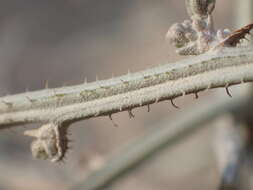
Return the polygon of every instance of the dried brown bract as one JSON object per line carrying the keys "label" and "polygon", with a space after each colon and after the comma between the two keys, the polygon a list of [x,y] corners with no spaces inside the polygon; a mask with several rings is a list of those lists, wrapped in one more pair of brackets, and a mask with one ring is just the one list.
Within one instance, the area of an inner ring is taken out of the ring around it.
{"label": "dried brown bract", "polygon": [[250,32],[253,28],[253,23],[252,23],[250,24],[249,24],[233,32],[223,41],[219,44],[219,46],[230,47],[234,47],[238,45],[241,41],[242,40],[246,39],[246,35],[250,34]]}

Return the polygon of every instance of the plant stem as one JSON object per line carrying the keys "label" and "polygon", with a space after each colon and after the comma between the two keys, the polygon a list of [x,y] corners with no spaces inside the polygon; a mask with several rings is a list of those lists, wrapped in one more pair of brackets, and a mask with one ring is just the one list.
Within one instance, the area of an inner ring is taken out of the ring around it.
{"label": "plant stem", "polygon": [[83,182],[75,186],[72,190],[94,190],[107,189],[111,189],[109,187],[120,178],[136,169],[149,161],[157,155],[163,150],[171,147],[186,137],[192,134],[197,130],[206,126],[205,124],[224,113],[229,111],[238,112],[246,107],[249,100],[243,96],[239,96],[232,101],[229,99],[222,99],[216,100],[210,104],[201,103],[195,107],[194,112],[192,112],[192,107],[186,109],[184,117],[180,116],[172,121],[165,120],[160,122],[156,128],[149,131],[142,137],[138,138],[133,142],[119,151],[109,159],[104,165],[104,166],[90,174]]}
{"label": "plant stem", "polygon": [[168,64],[132,74],[127,75],[112,79],[74,86],[54,89],[49,89],[10,96],[0,98],[0,129],[20,124],[40,122],[51,122],[59,125],[65,122],[70,123],[89,118],[101,116],[110,116],[111,114],[147,105],[165,100],[172,100],[177,97],[192,93],[196,93],[207,89],[221,87],[226,87],[244,82],[253,82],[253,51],[251,47],[242,47],[238,48],[222,49],[211,52],[172,64]]}

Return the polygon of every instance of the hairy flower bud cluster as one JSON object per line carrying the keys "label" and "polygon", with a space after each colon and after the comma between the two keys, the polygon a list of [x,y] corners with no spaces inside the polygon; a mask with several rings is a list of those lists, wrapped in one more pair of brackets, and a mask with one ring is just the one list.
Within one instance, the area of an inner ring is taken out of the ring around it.
{"label": "hairy flower bud cluster", "polygon": [[230,33],[230,31],[226,29],[224,30],[219,30],[215,31],[213,25],[211,13],[213,12],[215,5],[215,0],[186,0],[186,4],[188,12],[192,20],[186,20],[182,23],[176,23],[171,26],[166,36],[170,43],[174,45],[177,49],[176,52],[181,55],[196,55],[204,53],[211,49],[224,40]]}

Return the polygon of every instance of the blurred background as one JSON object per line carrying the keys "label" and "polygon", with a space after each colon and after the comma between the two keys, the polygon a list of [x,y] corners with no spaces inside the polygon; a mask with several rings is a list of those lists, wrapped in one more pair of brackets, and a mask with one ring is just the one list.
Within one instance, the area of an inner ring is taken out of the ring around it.
{"label": "blurred background", "polygon": [[[165,36],[168,29],[174,22],[181,22],[188,17],[183,0],[130,0],[126,1],[112,0],[101,1],[97,0],[9,0],[0,2],[0,96],[36,90],[44,88],[47,80],[51,89],[65,85],[73,85],[82,83],[86,77],[89,83],[97,78],[105,79],[126,74],[129,70],[133,72],[182,59],[165,40]],[[147,108],[139,108],[132,111],[136,117],[130,120],[126,112],[113,115],[114,121],[120,126],[115,128],[110,120],[106,117],[87,120],[74,124],[70,130],[72,134],[70,138],[74,140],[73,149],[68,153],[66,162],[62,164],[53,164],[46,161],[34,160],[30,152],[30,145],[31,139],[22,135],[24,130],[39,126],[37,125],[29,125],[1,131],[0,136],[0,190],[45,190],[58,189],[67,190],[82,181],[93,171],[101,167],[109,157],[133,140],[142,135],[148,130],[156,128],[156,124],[165,119],[172,120],[176,115],[184,113],[184,107],[193,107],[199,102],[192,96],[175,99],[176,103],[181,109],[177,110],[168,102],[151,105],[151,112],[147,113]],[[149,162],[120,179],[109,189],[115,190],[168,190],[191,190],[216,189],[219,180],[219,176],[213,148],[215,132],[215,127],[210,123],[208,127],[204,128],[177,144],[171,149],[165,150]],[[231,0],[218,0],[214,13],[215,27],[235,29],[235,7]],[[215,96],[216,91],[200,93],[200,100],[204,100]],[[227,96],[223,91],[222,96]]]}

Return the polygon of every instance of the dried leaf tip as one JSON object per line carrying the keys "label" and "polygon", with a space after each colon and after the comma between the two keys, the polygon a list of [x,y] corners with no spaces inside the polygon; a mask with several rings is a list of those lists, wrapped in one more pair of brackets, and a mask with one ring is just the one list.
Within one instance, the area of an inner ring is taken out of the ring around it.
{"label": "dried leaf tip", "polygon": [[250,35],[251,34],[250,32],[253,28],[253,23],[252,23],[250,24],[249,24],[233,32],[222,41],[221,41],[217,47],[221,46],[226,47],[234,47],[238,45],[241,41],[242,40],[246,39],[246,35]]}

